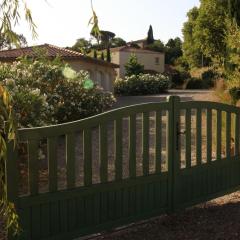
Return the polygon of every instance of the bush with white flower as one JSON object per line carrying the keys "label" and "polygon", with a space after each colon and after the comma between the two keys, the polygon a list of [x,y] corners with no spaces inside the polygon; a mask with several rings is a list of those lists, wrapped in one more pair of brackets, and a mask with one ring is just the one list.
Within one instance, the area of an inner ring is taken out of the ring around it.
{"label": "bush with white flower", "polygon": [[42,58],[32,60],[24,58],[19,61],[12,64],[0,64],[0,80],[7,88],[13,97],[15,114],[19,123],[19,127],[25,127],[40,126],[61,123],[76,120],[96,114],[101,112],[112,106],[115,100],[112,94],[108,92],[105,92],[90,80],[87,72],[83,71],[77,73],[58,59],[52,61]]}
{"label": "bush with white flower", "polygon": [[114,90],[115,94],[120,95],[142,95],[157,94],[165,92],[170,88],[171,83],[169,77],[166,76],[162,74],[150,75],[152,74],[141,74],[137,75],[132,75],[123,79],[120,79],[120,78],[116,80],[114,86]]}

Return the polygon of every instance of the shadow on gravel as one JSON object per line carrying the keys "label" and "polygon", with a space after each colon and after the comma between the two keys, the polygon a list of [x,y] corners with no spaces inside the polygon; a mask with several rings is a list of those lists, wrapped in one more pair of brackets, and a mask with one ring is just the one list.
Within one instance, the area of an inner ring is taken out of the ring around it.
{"label": "shadow on gravel", "polygon": [[109,233],[104,236],[98,237],[97,240],[103,239],[108,240],[125,240],[123,239],[132,240],[236,240],[240,239],[240,193],[232,195],[227,195],[231,198],[226,202],[226,197],[206,203],[176,214],[168,216],[163,216],[122,230],[114,233]]}

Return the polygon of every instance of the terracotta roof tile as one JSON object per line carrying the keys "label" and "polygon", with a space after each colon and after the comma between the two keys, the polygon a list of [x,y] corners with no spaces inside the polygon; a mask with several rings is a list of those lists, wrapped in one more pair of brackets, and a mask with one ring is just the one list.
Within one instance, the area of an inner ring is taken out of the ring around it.
{"label": "terracotta roof tile", "polygon": [[78,52],[48,44],[43,44],[45,45],[40,45],[22,48],[16,49],[6,50],[0,51],[0,61],[12,61],[22,56],[36,57],[38,49],[46,51],[48,57],[53,58],[57,57],[58,56],[62,58],[64,60],[80,59],[84,61],[90,62],[101,65],[110,66],[116,68],[120,67],[116,64],[111,63],[98,59],[92,58],[88,56],[86,56]]}
{"label": "terracotta roof tile", "polygon": [[165,54],[160,52],[154,51],[153,51],[145,49],[140,49],[127,46],[122,46],[124,47],[111,48],[111,52],[115,52],[119,51],[126,52],[131,52],[135,53],[134,52],[145,53],[154,54],[152,53],[159,54]]}

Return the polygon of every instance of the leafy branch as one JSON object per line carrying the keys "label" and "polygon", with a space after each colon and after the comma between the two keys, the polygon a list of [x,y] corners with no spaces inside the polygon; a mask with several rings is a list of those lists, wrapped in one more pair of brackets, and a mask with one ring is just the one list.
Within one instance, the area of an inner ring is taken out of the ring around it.
{"label": "leafy branch", "polygon": [[6,161],[11,161],[11,159],[7,159],[6,152],[7,154],[7,143],[13,141],[14,143],[14,147],[16,147],[17,139],[16,135],[17,127],[14,116],[13,111],[12,103],[12,99],[8,92],[4,87],[0,85],[0,214],[1,218],[5,220],[7,229],[10,229],[14,235],[18,234],[20,231],[19,218],[16,212],[14,203],[8,201],[7,194],[6,178],[5,169],[6,165]]}

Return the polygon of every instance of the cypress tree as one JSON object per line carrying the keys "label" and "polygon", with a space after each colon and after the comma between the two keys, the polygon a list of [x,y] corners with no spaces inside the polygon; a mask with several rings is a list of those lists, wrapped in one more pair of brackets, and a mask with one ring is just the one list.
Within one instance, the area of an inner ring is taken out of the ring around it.
{"label": "cypress tree", "polygon": [[95,48],[94,51],[93,55],[95,55],[93,57],[97,59],[97,52]]}
{"label": "cypress tree", "polygon": [[151,24],[148,31],[147,42],[147,44],[151,44],[154,43],[153,29]]}
{"label": "cypress tree", "polygon": [[110,62],[111,62],[111,54],[109,46],[107,49],[107,61]]}
{"label": "cypress tree", "polygon": [[103,60],[105,60],[104,57],[104,53],[102,51],[101,56],[101,60],[105,61]]}

